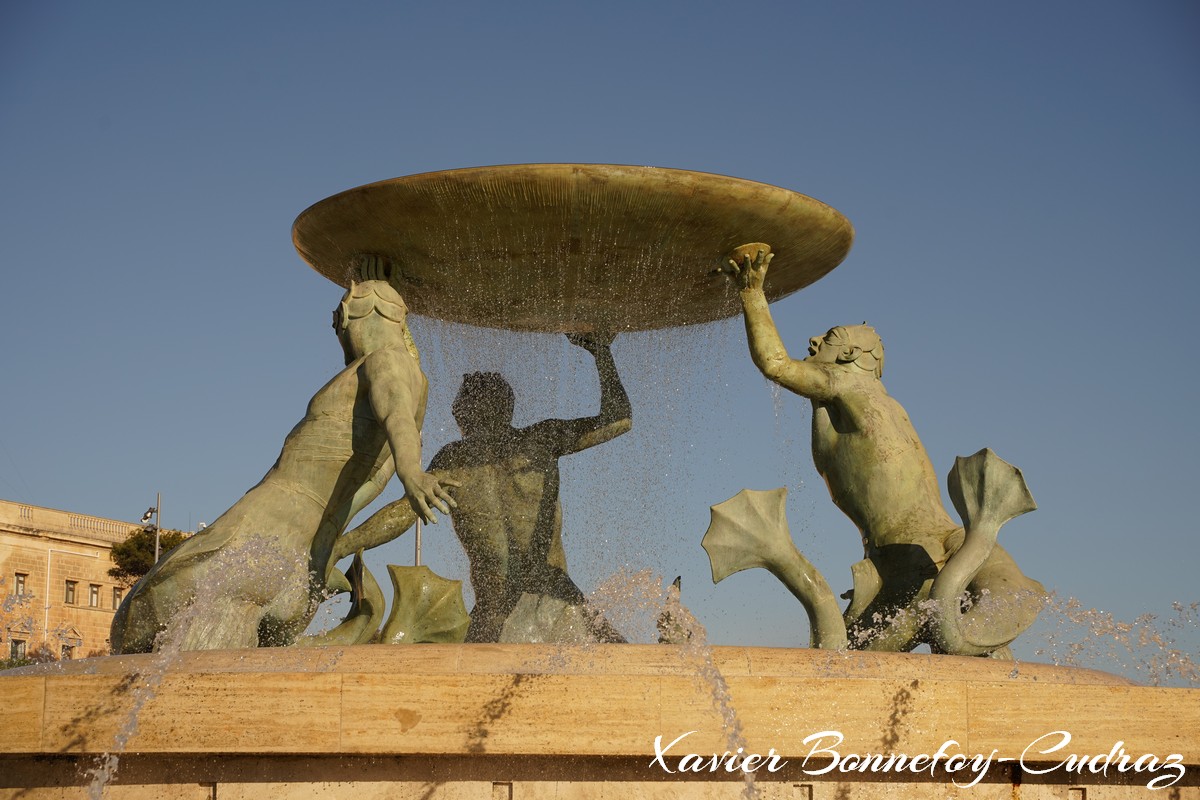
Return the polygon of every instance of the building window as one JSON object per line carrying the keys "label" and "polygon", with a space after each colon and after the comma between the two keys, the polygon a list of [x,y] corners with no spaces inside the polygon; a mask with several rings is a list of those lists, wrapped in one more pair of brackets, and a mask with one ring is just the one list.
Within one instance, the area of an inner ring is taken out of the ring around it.
{"label": "building window", "polygon": [[65,644],[61,646],[61,660],[72,660],[75,649],[73,645]]}
{"label": "building window", "polygon": [[24,659],[26,656],[26,643],[24,640],[16,639],[12,639],[10,643],[10,658],[15,659]]}
{"label": "building window", "polygon": [[22,596],[26,594],[26,582],[28,575],[25,573],[21,573],[15,573],[14,588],[14,594],[18,596]]}
{"label": "building window", "polygon": [[112,591],[112,607],[116,610],[120,605],[123,598],[123,590],[118,587],[114,587]]}
{"label": "building window", "polygon": [[98,608],[100,604],[100,586],[95,584],[89,584],[89,607]]}
{"label": "building window", "polygon": [[76,600],[76,591],[77,581],[66,580],[65,584],[64,603],[67,604],[75,604]]}

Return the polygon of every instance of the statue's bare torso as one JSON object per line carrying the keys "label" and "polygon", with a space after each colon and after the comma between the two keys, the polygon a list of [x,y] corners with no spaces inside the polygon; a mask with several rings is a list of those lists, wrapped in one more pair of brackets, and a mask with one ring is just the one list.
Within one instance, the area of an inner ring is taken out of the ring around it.
{"label": "statue's bare torso", "polygon": [[586,604],[583,593],[569,577],[562,539],[559,458],[607,442],[631,429],[631,408],[610,351],[613,334],[568,334],[570,341],[594,356],[600,388],[600,411],[595,416],[572,419],[548,419],[523,429],[512,426],[514,392],[499,373],[477,373],[467,376],[453,408],[465,438],[447,445],[432,459],[429,470],[459,485],[453,493],[458,505],[451,512],[455,530],[469,558],[471,579],[476,599],[467,636],[469,641],[497,641],[510,636],[522,641],[621,641],[620,635]]}
{"label": "statue's bare torso", "polygon": [[566,576],[567,565],[562,540],[558,455],[544,425],[512,430],[490,438],[461,440],[444,448],[431,463],[431,470],[464,484],[454,495],[459,505],[452,513],[455,530],[470,560],[472,585],[477,599],[472,625],[475,630],[501,624],[522,593],[546,594],[570,602],[578,602],[582,596]]}
{"label": "statue's bare torso", "polygon": [[812,443],[814,464],[826,482],[834,503],[860,528],[866,552],[892,544],[918,544],[925,548],[935,564],[944,560],[946,540],[960,529],[944,509],[935,471],[905,410],[872,375],[833,375],[836,397],[826,400],[813,400]]}

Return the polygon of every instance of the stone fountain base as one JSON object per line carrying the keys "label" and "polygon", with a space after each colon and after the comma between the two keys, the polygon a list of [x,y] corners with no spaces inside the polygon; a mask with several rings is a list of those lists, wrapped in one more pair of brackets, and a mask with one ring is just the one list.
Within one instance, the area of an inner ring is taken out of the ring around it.
{"label": "stone fountain base", "polygon": [[[956,657],[757,648],[614,645],[567,648],[526,645],[420,645],[191,652],[176,657],[162,673],[160,656],[111,657],[12,671],[0,676],[0,799],[80,797],[92,781],[86,774],[124,733],[129,735],[105,798],[273,798],[622,798],[737,797],[746,789],[738,766],[755,767],[755,787],[762,798],[1080,798],[1143,796],[1151,779],[1169,780],[1179,769],[1131,770],[1138,756],[1179,754],[1187,772],[1157,797],[1200,798],[1200,690],[1147,688],[1095,671]],[[931,755],[992,758],[978,783],[963,789],[978,773],[918,763],[858,771],[855,759],[876,754]],[[714,756],[732,749],[718,700],[724,696],[742,729],[742,761],[708,770]],[[1071,755],[1105,757],[1110,763],[1106,775],[1098,758],[1080,774],[1060,765]],[[1034,753],[1062,740],[1055,731],[1069,731],[1071,742],[1050,756]],[[715,689],[709,665],[716,665],[728,686],[727,696]],[[1122,746],[1128,757],[1124,774],[1116,768]],[[820,743],[805,738],[836,730]]]}

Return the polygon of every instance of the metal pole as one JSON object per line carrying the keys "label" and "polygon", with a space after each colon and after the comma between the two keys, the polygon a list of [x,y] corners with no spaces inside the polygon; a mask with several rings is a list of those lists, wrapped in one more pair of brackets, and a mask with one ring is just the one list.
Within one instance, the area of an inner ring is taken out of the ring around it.
{"label": "metal pole", "polygon": [[160,555],[161,510],[161,493],[156,493],[155,518],[155,554],[154,563],[158,562]]}
{"label": "metal pole", "polygon": [[[422,519],[418,515],[415,525],[415,547],[414,566],[420,566],[422,556],[421,552],[422,524]],[[423,430],[419,430],[418,435],[420,444],[423,446]]]}

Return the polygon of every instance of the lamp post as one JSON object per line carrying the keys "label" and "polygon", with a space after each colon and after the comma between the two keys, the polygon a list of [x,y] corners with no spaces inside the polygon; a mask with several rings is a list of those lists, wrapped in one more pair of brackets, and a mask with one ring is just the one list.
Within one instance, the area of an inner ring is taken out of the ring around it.
{"label": "lamp post", "polygon": [[154,499],[154,505],[150,506],[142,516],[142,524],[150,523],[150,517],[154,517],[154,563],[158,564],[158,537],[162,528],[162,516],[159,510],[162,506],[162,492],[155,492]]}
{"label": "lamp post", "polygon": [[156,503],[153,507],[148,508],[141,519],[141,523],[145,524],[154,516],[155,544],[154,564],[158,562],[160,555],[160,529],[161,517],[160,513],[161,503],[161,493],[156,493]]}

